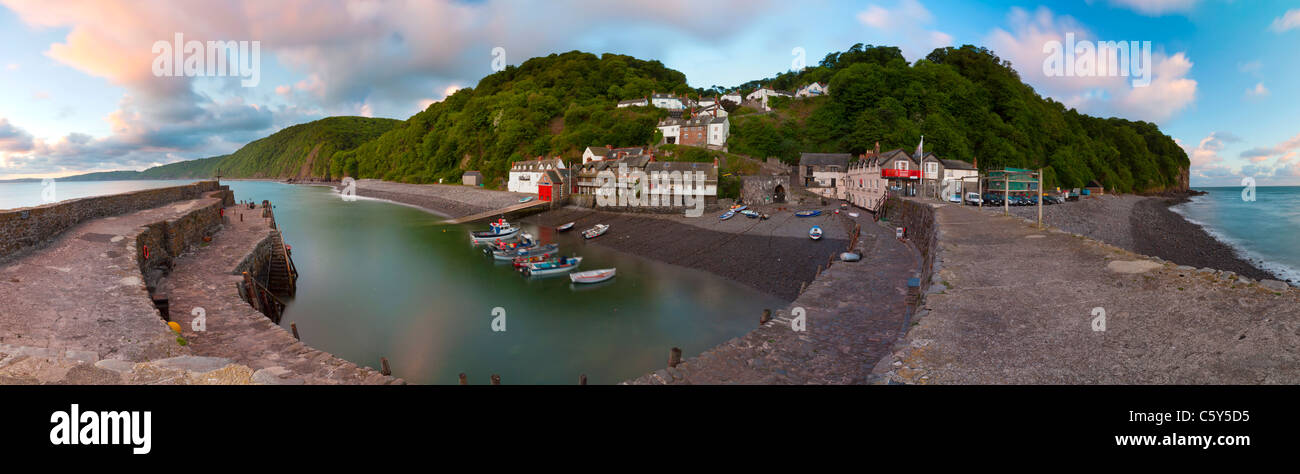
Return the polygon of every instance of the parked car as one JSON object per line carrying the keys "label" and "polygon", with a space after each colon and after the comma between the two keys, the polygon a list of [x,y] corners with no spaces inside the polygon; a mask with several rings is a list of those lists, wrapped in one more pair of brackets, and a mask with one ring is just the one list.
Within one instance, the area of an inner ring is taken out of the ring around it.
{"label": "parked car", "polygon": [[965,200],[967,204],[974,205],[980,205],[982,202],[981,196],[977,193],[972,192],[966,194]]}
{"label": "parked car", "polygon": [[1061,204],[1065,201],[1058,195],[1043,195],[1044,205],[1052,204],[1050,205]]}
{"label": "parked car", "polygon": [[1079,188],[1075,188],[1066,194],[1065,201],[1078,201],[1080,197],[1081,193]]}
{"label": "parked car", "polygon": [[1003,196],[995,193],[985,193],[983,199],[984,205],[989,206],[1002,206],[1004,201],[1003,200]]}
{"label": "parked car", "polygon": [[954,203],[960,203],[962,202],[962,198],[960,194],[952,194],[948,196],[948,201]]}

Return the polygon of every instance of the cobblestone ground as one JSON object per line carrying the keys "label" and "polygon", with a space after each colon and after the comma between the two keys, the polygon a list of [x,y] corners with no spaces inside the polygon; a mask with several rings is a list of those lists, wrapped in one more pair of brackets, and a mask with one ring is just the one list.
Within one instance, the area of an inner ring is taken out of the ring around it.
{"label": "cobblestone ground", "polygon": [[1041,230],[1019,218],[990,215],[956,205],[938,208],[942,291],[928,296],[917,322],[898,351],[880,363],[877,370],[889,380],[908,383],[982,384],[1131,384],[1249,384],[1300,383],[1300,292],[1278,281],[1257,282],[1230,272],[1176,265],[1063,231]]}
{"label": "cobblestone ground", "polygon": [[195,209],[220,202],[218,198],[202,198],[118,216],[93,220],[69,229],[49,244],[7,265],[0,272],[0,344],[49,349],[53,355],[71,350],[71,357],[94,361],[102,358],[140,361],[185,354],[152,304],[135,258],[134,242],[142,226],[182,216]]}
{"label": "cobblestone ground", "polygon": [[[876,225],[864,212],[860,220],[862,233],[857,249],[864,255],[861,262],[836,262],[811,283],[790,306],[773,312],[774,320],[741,337],[729,341],[671,368],[660,369],[625,384],[857,384],[873,382],[872,369],[882,357],[887,356],[902,333],[906,312],[906,281],[918,273],[919,258],[915,250],[895,238],[891,229]],[[806,331],[794,332],[791,323],[796,309],[802,309],[806,322]]]}

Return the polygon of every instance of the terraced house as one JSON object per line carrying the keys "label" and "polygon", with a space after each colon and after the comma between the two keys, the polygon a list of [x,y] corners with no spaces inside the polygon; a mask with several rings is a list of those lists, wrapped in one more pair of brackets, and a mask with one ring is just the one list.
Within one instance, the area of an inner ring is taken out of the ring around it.
{"label": "terraced house", "polygon": [[552,158],[548,159],[540,157],[534,160],[517,161],[513,163],[509,175],[507,189],[512,192],[516,192],[534,194],[538,193],[538,182],[548,170],[562,170],[567,168],[560,158]]}
{"label": "terraced house", "polygon": [[843,199],[847,197],[847,188],[844,184],[847,177],[848,165],[853,156],[848,153],[801,153],[798,169],[798,176],[807,190],[824,197]]}

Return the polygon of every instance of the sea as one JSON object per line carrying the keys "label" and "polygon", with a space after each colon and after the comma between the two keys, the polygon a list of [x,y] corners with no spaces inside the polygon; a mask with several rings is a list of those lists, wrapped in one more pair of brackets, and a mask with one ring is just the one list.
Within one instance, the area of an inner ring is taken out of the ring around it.
{"label": "sea", "polygon": [[1218,187],[1194,188],[1207,194],[1193,197],[1189,202],[1170,207],[1173,211],[1203,228],[1210,234],[1235,249],[1240,257],[1286,280],[1300,283],[1300,186],[1259,186],[1249,190],[1244,187]]}

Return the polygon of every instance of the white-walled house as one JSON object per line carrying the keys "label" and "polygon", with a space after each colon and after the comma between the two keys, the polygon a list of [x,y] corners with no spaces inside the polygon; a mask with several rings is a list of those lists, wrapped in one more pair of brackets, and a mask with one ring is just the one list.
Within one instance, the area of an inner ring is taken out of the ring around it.
{"label": "white-walled house", "polygon": [[680,110],[684,108],[684,104],[682,99],[671,94],[654,93],[650,99],[651,103],[654,107],[672,110]]}
{"label": "white-walled house", "polygon": [[566,168],[563,162],[560,158],[540,159],[533,160],[517,161],[512,164],[509,174],[507,189],[512,192],[536,194],[538,190],[537,182],[548,170],[561,170]]}
{"label": "white-walled house", "polygon": [[793,94],[786,91],[780,91],[765,87],[763,87],[747,95],[745,100],[758,102],[764,110],[771,110],[768,104],[768,100],[772,97],[776,97],[780,96],[785,97],[793,97]]}
{"label": "white-walled house", "polygon": [[720,101],[729,101],[737,105],[741,104],[744,100],[743,96],[738,92],[734,92],[725,94],[720,97]]}
{"label": "white-walled house", "polygon": [[618,102],[617,107],[622,108],[636,106],[645,106],[649,105],[649,101],[645,98],[640,98],[638,99],[633,99],[625,100]]}
{"label": "white-walled house", "polygon": [[825,197],[843,199],[848,197],[848,187],[844,185],[848,177],[849,165],[852,155],[847,153],[801,153],[798,169],[798,179],[801,179],[806,190]]}
{"label": "white-walled house", "polygon": [[823,83],[817,82],[812,83],[802,87],[796,92],[795,97],[811,97],[829,94],[829,86]]}
{"label": "white-walled house", "polygon": [[721,116],[710,118],[708,122],[708,130],[707,145],[718,147],[725,146],[729,133],[730,123],[724,112]]}

